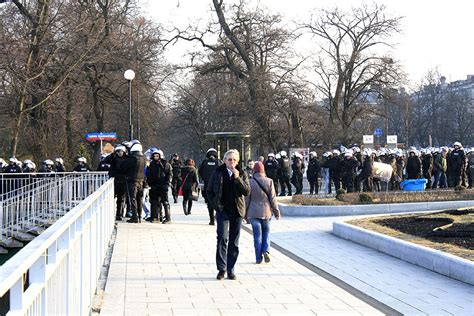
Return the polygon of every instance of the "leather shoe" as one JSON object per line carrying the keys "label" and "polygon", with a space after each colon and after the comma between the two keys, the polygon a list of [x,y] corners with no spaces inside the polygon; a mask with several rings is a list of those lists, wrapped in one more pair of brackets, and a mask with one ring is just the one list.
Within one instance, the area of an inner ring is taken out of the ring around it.
{"label": "leather shoe", "polygon": [[236,280],[236,275],[232,272],[228,272],[227,275],[228,279],[231,280]]}
{"label": "leather shoe", "polygon": [[128,220],[127,219],[127,223],[138,223],[138,219],[136,218],[132,218]]}
{"label": "leather shoe", "polygon": [[225,275],[225,271],[219,271],[216,277],[217,280],[221,280],[224,279]]}
{"label": "leather shoe", "polygon": [[265,252],[263,253],[264,261],[267,263],[271,262],[270,261],[269,252]]}

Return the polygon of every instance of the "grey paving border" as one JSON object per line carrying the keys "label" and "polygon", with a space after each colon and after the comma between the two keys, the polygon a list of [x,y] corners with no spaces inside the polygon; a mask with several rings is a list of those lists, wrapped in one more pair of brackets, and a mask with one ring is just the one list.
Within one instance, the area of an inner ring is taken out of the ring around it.
{"label": "grey paving border", "polygon": [[359,227],[343,222],[333,222],[333,234],[343,238],[371,248],[400,259],[436,272],[452,278],[469,284],[474,285],[474,262],[440,251],[412,243]]}
{"label": "grey paving border", "polygon": [[287,205],[283,203],[279,203],[281,213],[285,216],[304,216],[308,217],[327,216],[365,215],[376,214],[397,213],[408,212],[427,211],[449,209],[456,209],[464,207],[474,206],[474,200],[469,201],[454,201],[432,202],[405,203],[387,204],[354,205],[322,206],[320,206]]}
{"label": "grey paving border", "polygon": [[[377,300],[354,287],[329,273],[321,269],[309,262],[298,256],[292,252],[286,249],[272,241],[270,246],[296,262],[302,265],[311,271],[329,281],[348,292],[357,298],[370,305],[378,310],[383,313],[387,315],[399,316],[404,315],[391,307]],[[251,234],[252,234],[252,229],[243,225],[242,229]]]}

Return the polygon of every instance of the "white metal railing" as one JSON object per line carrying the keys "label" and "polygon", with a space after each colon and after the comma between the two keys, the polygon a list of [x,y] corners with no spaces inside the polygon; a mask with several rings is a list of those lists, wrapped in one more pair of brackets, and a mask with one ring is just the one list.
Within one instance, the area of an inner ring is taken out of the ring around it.
{"label": "white metal railing", "polygon": [[113,230],[115,214],[114,205],[114,187],[112,178],[90,195],[57,221],[43,233],[28,244],[0,268],[0,296],[3,302],[7,301],[6,315],[86,315],[90,313],[91,306],[102,264],[104,260],[110,238]]}
{"label": "white metal railing", "polygon": [[[34,227],[52,223],[58,219],[106,182],[108,178],[107,173],[101,172],[87,172],[85,173],[73,173],[51,174],[47,177],[32,177],[31,174],[24,178],[15,178],[15,184],[23,184],[3,195],[0,201],[0,240],[9,238],[20,232],[25,232]],[[5,182],[10,184],[13,182]]]}

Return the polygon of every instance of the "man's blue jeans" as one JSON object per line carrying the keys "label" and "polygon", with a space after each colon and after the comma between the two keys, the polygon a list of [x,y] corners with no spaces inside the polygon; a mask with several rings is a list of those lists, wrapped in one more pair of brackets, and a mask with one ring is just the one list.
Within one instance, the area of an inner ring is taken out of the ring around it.
{"label": "man's blue jeans", "polygon": [[250,220],[252,226],[254,241],[254,245],[256,258],[256,262],[261,262],[263,254],[264,253],[269,251],[270,244],[270,240],[269,236],[270,232],[270,219],[252,218]]}
{"label": "man's blue jeans", "polygon": [[239,240],[242,221],[242,217],[231,217],[225,212],[220,211],[216,212],[217,232],[217,240],[216,261],[217,269],[220,271],[234,272],[234,268],[239,252]]}
{"label": "man's blue jeans", "polygon": [[441,171],[436,171],[435,170],[434,175],[433,189],[437,188],[439,184],[439,188],[447,188],[447,180],[446,173]]}

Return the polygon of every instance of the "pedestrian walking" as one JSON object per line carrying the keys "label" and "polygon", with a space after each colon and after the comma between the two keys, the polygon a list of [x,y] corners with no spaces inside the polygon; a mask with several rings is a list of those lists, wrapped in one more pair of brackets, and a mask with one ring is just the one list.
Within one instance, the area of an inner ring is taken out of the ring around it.
{"label": "pedestrian walking", "polygon": [[193,201],[193,195],[197,198],[198,182],[198,175],[197,170],[195,167],[195,163],[193,159],[187,159],[185,162],[185,165],[181,170],[182,181],[181,190],[183,198],[182,207],[183,205],[183,211],[185,215],[190,215],[192,207]]}
{"label": "pedestrian walking", "polygon": [[173,153],[172,158],[169,162],[171,166],[172,170],[172,182],[171,184],[172,192],[174,203],[178,203],[178,191],[182,184],[182,180],[181,169],[183,166],[183,164],[178,154],[179,153]]}
{"label": "pedestrian walking", "polygon": [[224,156],[224,165],[218,167],[211,177],[207,190],[207,196],[212,208],[216,209],[217,235],[216,263],[218,271],[217,279],[222,281],[227,270],[227,278],[235,281],[234,267],[238,257],[239,251],[239,239],[242,221],[246,211],[245,198],[250,192],[249,182],[246,173],[242,170],[238,164],[240,158],[238,150],[233,149],[226,152]]}
{"label": "pedestrian walking", "polygon": [[252,227],[256,260],[256,264],[260,264],[263,260],[268,263],[270,260],[270,223],[273,214],[277,220],[280,218],[280,212],[278,208],[278,204],[276,198],[276,193],[272,179],[266,176],[263,164],[259,162],[257,162],[254,167],[254,177],[249,180],[250,184],[250,193],[246,200],[247,209],[245,219],[251,223]]}

